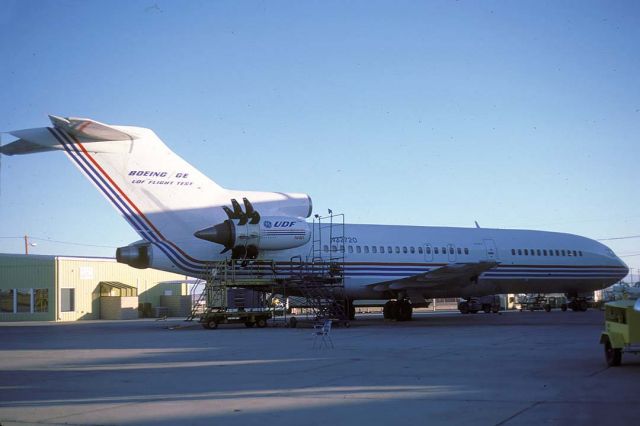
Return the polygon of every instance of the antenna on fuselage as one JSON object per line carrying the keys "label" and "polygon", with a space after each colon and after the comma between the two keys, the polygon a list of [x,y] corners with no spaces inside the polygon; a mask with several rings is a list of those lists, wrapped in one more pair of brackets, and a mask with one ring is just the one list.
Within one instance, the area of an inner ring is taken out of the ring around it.
{"label": "antenna on fuselage", "polygon": [[474,221],[476,228],[479,228],[477,229],[481,228],[477,221]]}

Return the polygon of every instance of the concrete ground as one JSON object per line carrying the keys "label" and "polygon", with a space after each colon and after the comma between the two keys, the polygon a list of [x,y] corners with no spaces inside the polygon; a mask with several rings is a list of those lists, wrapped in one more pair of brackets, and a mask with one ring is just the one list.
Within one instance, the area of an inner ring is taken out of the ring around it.
{"label": "concrete ground", "polygon": [[82,322],[61,324],[7,323],[0,324],[0,423],[4,426],[14,424],[210,424],[241,425],[444,424],[512,425],[533,424],[638,424],[640,416],[640,355],[623,355],[623,366],[607,369],[599,339],[604,314],[595,310],[584,313],[556,311],[466,315],[451,313],[418,314],[411,323],[384,322],[380,316],[360,316],[349,329],[335,328],[331,334],[335,348],[313,348],[312,330],[279,328],[248,329],[243,326],[221,326],[216,330],[205,330],[196,325],[170,330],[171,326],[187,324],[179,320],[158,321]]}

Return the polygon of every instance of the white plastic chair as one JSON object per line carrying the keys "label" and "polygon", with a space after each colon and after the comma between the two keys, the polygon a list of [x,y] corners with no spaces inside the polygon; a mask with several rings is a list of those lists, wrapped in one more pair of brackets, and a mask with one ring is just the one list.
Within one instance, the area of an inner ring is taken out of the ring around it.
{"label": "white plastic chair", "polygon": [[316,347],[316,343],[319,343],[318,347],[322,347],[323,343],[328,349],[330,343],[332,349],[334,346],[330,334],[332,322],[331,320],[324,320],[323,324],[318,324],[314,325],[314,329],[313,334],[314,338],[313,345],[314,349]]}

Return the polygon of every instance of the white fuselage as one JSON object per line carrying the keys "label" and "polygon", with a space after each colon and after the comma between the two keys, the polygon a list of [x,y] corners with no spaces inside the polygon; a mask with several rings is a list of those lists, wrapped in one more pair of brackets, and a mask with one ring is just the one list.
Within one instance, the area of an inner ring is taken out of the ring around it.
{"label": "white fuselage", "polygon": [[[628,271],[626,265],[605,245],[584,237],[569,234],[541,231],[468,228],[346,224],[338,237],[338,232],[318,238],[318,225],[314,230],[316,235],[309,243],[294,249],[261,252],[259,259],[275,261],[279,267],[278,272],[282,278],[289,274],[291,262],[301,261],[309,263],[320,258],[326,261],[337,259],[344,264],[344,283],[347,296],[352,299],[382,299],[393,297],[393,294],[378,292],[372,288],[374,283],[387,282],[421,274],[449,264],[471,263],[488,260],[497,262],[498,266],[481,274],[476,283],[462,282],[442,288],[426,288],[422,293],[426,298],[445,297],[468,297],[489,294],[520,293],[548,293],[553,292],[584,293],[607,287],[624,277]],[[155,251],[154,267],[174,271],[178,270],[175,262]],[[202,265],[229,257],[224,254],[213,254],[207,249],[200,260]],[[199,275],[197,270],[191,269],[183,272]]]}

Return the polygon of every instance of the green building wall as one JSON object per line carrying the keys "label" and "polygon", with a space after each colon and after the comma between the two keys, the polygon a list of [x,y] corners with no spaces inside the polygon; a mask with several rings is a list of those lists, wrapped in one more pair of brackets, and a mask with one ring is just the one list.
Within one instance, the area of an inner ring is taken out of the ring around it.
{"label": "green building wall", "polygon": [[[178,295],[187,294],[186,277],[182,275],[150,269],[139,270],[117,262],[113,259],[103,258],[64,257],[30,255],[0,254],[0,321],[70,321],[100,318],[100,281],[115,281],[137,288],[139,303],[151,303],[153,307],[160,305],[160,296],[167,294]],[[44,289],[49,298],[46,312],[35,312],[43,307],[36,304],[35,295],[42,296]],[[29,312],[13,312],[16,306],[8,306],[8,294],[15,292],[13,304],[19,295],[21,303],[20,308]],[[69,302],[71,293],[74,301]],[[31,299],[27,301],[27,293]]]}

